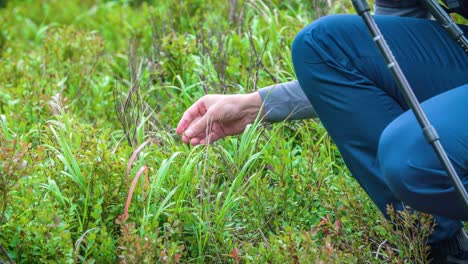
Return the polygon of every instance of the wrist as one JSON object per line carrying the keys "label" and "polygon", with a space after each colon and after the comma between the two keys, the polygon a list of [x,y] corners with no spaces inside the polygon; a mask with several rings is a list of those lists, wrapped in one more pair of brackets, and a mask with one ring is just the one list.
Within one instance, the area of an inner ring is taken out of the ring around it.
{"label": "wrist", "polygon": [[265,115],[263,106],[263,102],[259,92],[254,92],[245,95],[244,106],[244,108],[248,115],[253,116],[255,119],[261,109],[262,112],[261,115],[262,118]]}

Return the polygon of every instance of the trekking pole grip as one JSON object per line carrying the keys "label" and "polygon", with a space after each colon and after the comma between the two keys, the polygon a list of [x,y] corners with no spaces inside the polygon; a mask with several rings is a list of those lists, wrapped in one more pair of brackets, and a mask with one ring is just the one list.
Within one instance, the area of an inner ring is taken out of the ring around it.
{"label": "trekking pole grip", "polygon": [[370,11],[370,8],[367,2],[368,1],[362,0],[352,0],[353,5],[357,13],[362,16],[363,13]]}

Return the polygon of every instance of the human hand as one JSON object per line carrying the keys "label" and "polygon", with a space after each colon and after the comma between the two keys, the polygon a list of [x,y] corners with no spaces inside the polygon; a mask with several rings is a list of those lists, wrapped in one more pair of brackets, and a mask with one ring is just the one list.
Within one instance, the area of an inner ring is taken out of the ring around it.
{"label": "human hand", "polygon": [[241,95],[207,95],[202,97],[188,109],[184,113],[177,127],[176,132],[182,135],[182,141],[193,145],[204,144],[208,144],[230,135],[236,135],[242,133],[247,125],[254,122],[262,105],[262,100],[258,92]]}

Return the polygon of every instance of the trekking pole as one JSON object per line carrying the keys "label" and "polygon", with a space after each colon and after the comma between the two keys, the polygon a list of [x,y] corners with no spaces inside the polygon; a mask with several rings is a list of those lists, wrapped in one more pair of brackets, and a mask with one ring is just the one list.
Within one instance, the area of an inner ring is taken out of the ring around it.
{"label": "trekking pole", "polygon": [[366,0],[352,0],[353,5],[357,13],[362,17],[372,36],[374,41],[378,47],[387,64],[387,66],[391,72],[405,100],[413,112],[421,128],[426,139],[432,146],[442,164],[453,183],[457,191],[463,200],[467,214],[468,212],[468,194],[439,140],[439,136],[434,128],[430,123],[413,91],[388,45],[378,27],[375,21],[371,16],[369,7]]}
{"label": "trekking pole", "polygon": [[465,52],[468,55],[468,40],[464,33],[460,28],[454,21],[447,13],[437,2],[437,0],[422,0],[422,1],[426,7],[434,17],[444,28],[448,33],[450,37],[456,41]]}

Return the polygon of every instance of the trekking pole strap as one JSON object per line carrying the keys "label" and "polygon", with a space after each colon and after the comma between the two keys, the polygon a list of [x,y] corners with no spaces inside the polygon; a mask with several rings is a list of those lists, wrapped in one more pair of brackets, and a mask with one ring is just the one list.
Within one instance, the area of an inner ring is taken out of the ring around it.
{"label": "trekking pole strap", "polygon": [[468,55],[468,40],[464,33],[461,29],[454,21],[451,17],[444,9],[443,7],[438,4],[437,0],[421,0],[429,11],[439,23],[443,26],[450,36],[450,37],[456,41],[465,52]]}

